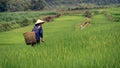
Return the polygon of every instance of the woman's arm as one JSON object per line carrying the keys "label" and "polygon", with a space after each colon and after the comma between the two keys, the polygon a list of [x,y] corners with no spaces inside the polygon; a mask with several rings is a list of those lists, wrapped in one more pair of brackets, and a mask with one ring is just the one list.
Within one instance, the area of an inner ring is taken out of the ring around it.
{"label": "woman's arm", "polygon": [[43,30],[41,26],[40,31],[40,33],[41,41],[44,42],[43,34]]}

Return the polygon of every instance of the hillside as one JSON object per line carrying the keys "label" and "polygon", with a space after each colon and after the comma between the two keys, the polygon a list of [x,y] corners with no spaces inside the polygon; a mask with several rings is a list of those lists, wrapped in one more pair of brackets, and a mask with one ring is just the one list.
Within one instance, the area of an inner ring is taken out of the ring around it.
{"label": "hillside", "polygon": [[24,11],[33,10],[31,11],[35,10],[33,11],[37,10],[50,9],[57,9],[55,8],[59,9],[74,8],[87,8],[85,7],[90,8],[99,7],[100,5],[100,7],[105,5],[118,4],[119,6],[120,0],[0,0],[0,12],[11,11],[15,11],[13,12],[18,11]]}
{"label": "hillside", "polygon": [[103,6],[106,5],[115,4],[119,4],[120,2],[120,0],[45,0],[46,4],[47,2],[48,7],[54,7],[59,6],[59,7],[63,6],[61,7],[65,6],[68,7],[79,6],[79,5],[84,3],[87,4],[101,5]]}
{"label": "hillside", "polygon": [[112,4],[116,4],[120,3],[120,0],[45,0],[46,2],[50,3],[54,3],[58,4],[56,3],[65,4],[73,4],[86,3],[91,3],[99,5],[103,5]]}

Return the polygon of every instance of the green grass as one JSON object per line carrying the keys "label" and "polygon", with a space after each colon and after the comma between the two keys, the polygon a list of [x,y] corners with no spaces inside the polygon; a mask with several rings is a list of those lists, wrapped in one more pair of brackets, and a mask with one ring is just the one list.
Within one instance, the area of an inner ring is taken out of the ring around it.
{"label": "green grass", "polygon": [[112,7],[110,8],[104,9],[105,13],[106,14],[110,14],[107,16],[109,20],[116,22],[120,22],[120,7]]}
{"label": "green grass", "polygon": [[120,42],[120,22],[112,22],[107,20],[105,16],[101,14],[102,15],[97,15],[93,17],[91,25],[82,30],[78,30],[80,29],[76,28],[76,25],[81,23],[87,19],[81,16],[71,16],[73,15],[67,16],[62,16],[59,18],[50,23],[45,23],[43,27],[44,27],[44,33],[45,43],[42,43],[38,46],[33,47],[25,45],[23,35],[24,32],[31,31],[34,25],[30,25],[30,26],[6,32],[1,32],[0,35],[0,67],[3,68],[119,68],[120,66]]}
{"label": "green grass", "polygon": [[117,8],[113,7],[110,7],[112,8],[108,8],[107,11],[109,11],[109,12],[114,14],[115,13],[119,13],[120,11],[120,7],[115,7]]}

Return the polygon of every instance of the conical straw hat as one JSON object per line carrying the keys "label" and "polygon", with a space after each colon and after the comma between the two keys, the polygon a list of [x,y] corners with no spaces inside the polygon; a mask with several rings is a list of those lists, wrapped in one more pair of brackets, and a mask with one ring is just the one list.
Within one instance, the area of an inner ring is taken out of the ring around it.
{"label": "conical straw hat", "polygon": [[43,21],[39,19],[38,19],[35,24],[45,23],[43,22],[45,21]]}

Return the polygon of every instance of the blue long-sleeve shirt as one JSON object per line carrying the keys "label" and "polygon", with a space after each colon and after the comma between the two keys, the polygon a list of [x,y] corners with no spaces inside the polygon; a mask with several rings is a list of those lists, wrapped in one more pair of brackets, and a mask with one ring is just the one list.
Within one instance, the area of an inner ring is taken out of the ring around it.
{"label": "blue long-sleeve shirt", "polygon": [[32,31],[35,32],[36,36],[36,40],[40,40],[40,37],[43,38],[43,31],[42,26],[36,25],[35,25]]}

